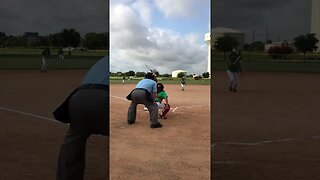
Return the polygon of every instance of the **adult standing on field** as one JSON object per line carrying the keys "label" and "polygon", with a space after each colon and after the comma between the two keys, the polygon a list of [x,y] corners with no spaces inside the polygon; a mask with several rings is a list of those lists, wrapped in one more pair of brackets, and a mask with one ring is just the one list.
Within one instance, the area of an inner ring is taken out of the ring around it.
{"label": "adult standing on field", "polygon": [[59,48],[58,51],[58,62],[65,60],[64,59],[64,53],[62,48]]}
{"label": "adult standing on field", "polygon": [[227,67],[227,72],[229,79],[229,91],[233,92],[237,92],[238,79],[238,75],[241,71],[240,62],[240,57],[235,49],[233,49],[231,53],[227,62],[228,68]]}
{"label": "adult standing on field", "polygon": [[[82,180],[84,175],[85,168],[86,148],[87,139],[93,134],[103,135],[109,137],[109,75],[108,67],[109,61],[108,57],[105,57],[100,60],[89,70],[81,84],[66,100],[67,105],[66,107],[68,120],[70,124],[69,129],[66,135],[59,154],[57,174],[56,179],[59,180]],[[105,153],[108,153],[107,148]],[[55,115],[55,118],[59,119]],[[106,159],[107,163],[108,159]]]}
{"label": "adult standing on field", "polygon": [[186,84],[186,79],[184,75],[181,80],[181,90],[184,91],[184,87]]}
{"label": "adult standing on field", "polygon": [[46,47],[42,52],[42,63],[41,72],[45,72],[46,74],[47,68],[47,61],[51,53],[50,49],[48,48],[50,47]]}
{"label": "adult standing on field", "polygon": [[145,78],[140,81],[139,81],[134,90],[133,89],[127,97],[128,100],[131,100],[131,103],[128,109],[127,122],[128,124],[132,124],[135,123],[136,119],[136,109],[138,104],[142,104],[148,109],[150,117],[151,128],[161,128],[162,124],[158,122],[158,107],[154,100],[157,96],[157,88],[156,77],[150,72],[148,72],[145,76]]}

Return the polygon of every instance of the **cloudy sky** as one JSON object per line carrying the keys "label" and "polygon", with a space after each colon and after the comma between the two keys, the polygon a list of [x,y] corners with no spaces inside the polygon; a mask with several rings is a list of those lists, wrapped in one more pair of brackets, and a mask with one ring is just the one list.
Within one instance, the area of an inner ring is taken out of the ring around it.
{"label": "cloudy sky", "polygon": [[204,41],[204,34],[209,31],[210,5],[210,0],[119,0],[110,2],[110,36],[111,58],[110,69],[112,73],[118,71],[125,72],[130,70],[147,72],[146,65],[152,68],[156,68],[161,74],[166,73],[170,73],[174,70],[180,69],[188,71],[189,74],[206,72],[207,67],[207,46]]}
{"label": "cloudy sky", "polygon": [[253,38],[253,29],[255,32],[255,40],[260,40],[265,42],[266,38],[266,28],[268,25],[268,37],[273,41],[282,40],[291,40],[298,35],[305,34],[310,32],[311,10],[311,0],[277,0],[273,1],[263,0],[214,0],[214,8],[212,9],[213,17],[213,27],[227,27],[235,29],[245,33],[247,43],[248,42],[252,42]]}
{"label": "cloudy sky", "polygon": [[8,35],[21,35],[25,32],[39,32],[40,35],[45,35],[52,33],[60,32],[64,28],[74,28],[83,35],[88,32],[106,32],[108,29],[108,0],[34,0],[1,0],[0,7],[0,31],[4,32]]}

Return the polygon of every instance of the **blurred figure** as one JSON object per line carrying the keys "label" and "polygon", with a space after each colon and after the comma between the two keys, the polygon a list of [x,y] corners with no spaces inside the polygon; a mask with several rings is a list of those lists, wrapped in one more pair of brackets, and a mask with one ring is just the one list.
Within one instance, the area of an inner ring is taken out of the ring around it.
{"label": "blurred figure", "polygon": [[62,48],[59,48],[58,51],[58,62],[65,60],[64,59],[64,53]]}
{"label": "blurred figure", "polygon": [[[64,103],[64,117],[67,117],[65,122],[69,122],[70,126],[60,150],[58,164],[56,180],[82,180],[84,175],[85,168],[86,146],[87,139],[93,134],[97,134],[107,136],[109,137],[109,97],[108,66],[109,60],[106,56],[99,61],[89,70],[82,83],[76,90],[71,93]],[[55,113],[54,114],[56,119],[59,120]],[[108,149],[106,149],[106,153],[108,153]],[[107,158],[106,161],[110,161]]]}
{"label": "blurred figure", "polygon": [[51,52],[49,48],[50,47],[46,47],[42,52],[42,63],[41,72],[44,73],[42,72],[46,73],[47,71],[47,61],[51,54]]}
{"label": "blurred figure", "polygon": [[238,78],[238,74],[239,74],[241,70],[240,63],[240,57],[237,52],[236,49],[233,49],[229,57],[229,60],[227,62],[228,67],[227,68],[227,72],[229,79],[229,91],[233,92],[237,92]]}
{"label": "blurred figure", "polygon": [[182,77],[181,82],[181,90],[184,91],[185,90],[184,87],[186,84],[186,78],[185,77],[186,76]]}

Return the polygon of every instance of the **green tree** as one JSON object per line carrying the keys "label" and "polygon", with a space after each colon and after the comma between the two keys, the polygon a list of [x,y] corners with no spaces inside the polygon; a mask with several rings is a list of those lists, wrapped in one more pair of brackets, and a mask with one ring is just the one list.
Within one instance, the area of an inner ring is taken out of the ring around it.
{"label": "green tree", "polygon": [[209,72],[204,72],[203,74],[202,72],[202,77],[205,78],[209,78],[210,74]]}
{"label": "green tree", "polygon": [[86,34],[85,34],[84,38],[84,42],[85,46],[89,49],[107,49],[109,45],[109,38],[108,33],[99,33],[91,32]]}
{"label": "green tree", "polygon": [[10,35],[6,37],[6,46],[10,47],[25,46],[25,38],[22,36],[14,36]]}
{"label": "green tree", "polygon": [[134,74],[138,77],[143,77],[147,74],[144,72],[137,72]]}
{"label": "green tree", "polygon": [[[81,37],[79,32],[78,32],[74,29],[63,29],[59,36],[61,37],[62,41],[62,45],[65,47],[72,47],[76,48],[81,42]],[[69,55],[71,55],[71,51],[68,51]]]}
{"label": "green tree", "polygon": [[315,45],[320,41],[316,38],[315,34],[311,33],[313,34],[299,35],[298,37],[294,38],[294,45],[296,46],[297,50],[303,53],[304,55],[304,59],[307,52],[312,52],[318,49],[319,48]]}
{"label": "green tree", "polygon": [[167,73],[160,76],[164,77],[171,77],[171,75]]}
{"label": "green tree", "polygon": [[4,32],[0,32],[0,47],[5,47],[6,35]]}
{"label": "green tree", "polygon": [[50,42],[50,37],[48,36],[40,36],[38,37],[39,45],[42,46],[47,46],[51,45]]}
{"label": "green tree", "polygon": [[263,42],[259,41],[255,41],[255,42],[249,44],[247,43],[244,44],[243,49],[243,50],[250,51],[264,51],[265,44]]}
{"label": "green tree", "polygon": [[271,38],[270,40],[269,38],[266,42],[266,44],[271,44],[272,42]]}
{"label": "green tree", "polygon": [[126,71],[125,76],[129,76],[127,77],[131,76],[135,76],[135,72],[131,70],[127,72]]}
{"label": "green tree", "polygon": [[57,33],[53,34],[49,34],[49,42],[51,46],[59,47],[63,46],[62,37],[60,33]]}
{"label": "green tree", "polygon": [[263,42],[259,41],[256,41],[251,44],[253,52],[254,51],[264,51],[265,45]]}
{"label": "green tree", "polygon": [[236,38],[228,35],[225,35],[221,37],[218,37],[214,43],[213,47],[217,50],[220,51],[222,51],[224,54],[224,60],[226,60],[226,53],[239,46],[239,43]]}
{"label": "green tree", "polygon": [[119,70],[116,74],[118,75],[116,76],[125,76],[125,74],[120,71]]}
{"label": "green tree", "polygon": [[177,77],[180,78],[184,77],[186,74],[183,72],[181,72],[177,74]]}

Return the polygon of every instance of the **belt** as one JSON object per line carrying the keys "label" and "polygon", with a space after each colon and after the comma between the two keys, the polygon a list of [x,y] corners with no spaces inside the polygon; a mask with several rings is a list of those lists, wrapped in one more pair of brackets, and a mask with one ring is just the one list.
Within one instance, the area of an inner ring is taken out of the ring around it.
{"label": "belt", "polygon": [[83,89],[108,89],[108,85],[100,84],[83,84],[85,85],[81,85],[78,89],[78,90]]}
{"label": "belt", "polygon": [[147,89],[141,88],[136,88],[133,90],[142,90],[147,91]]}

